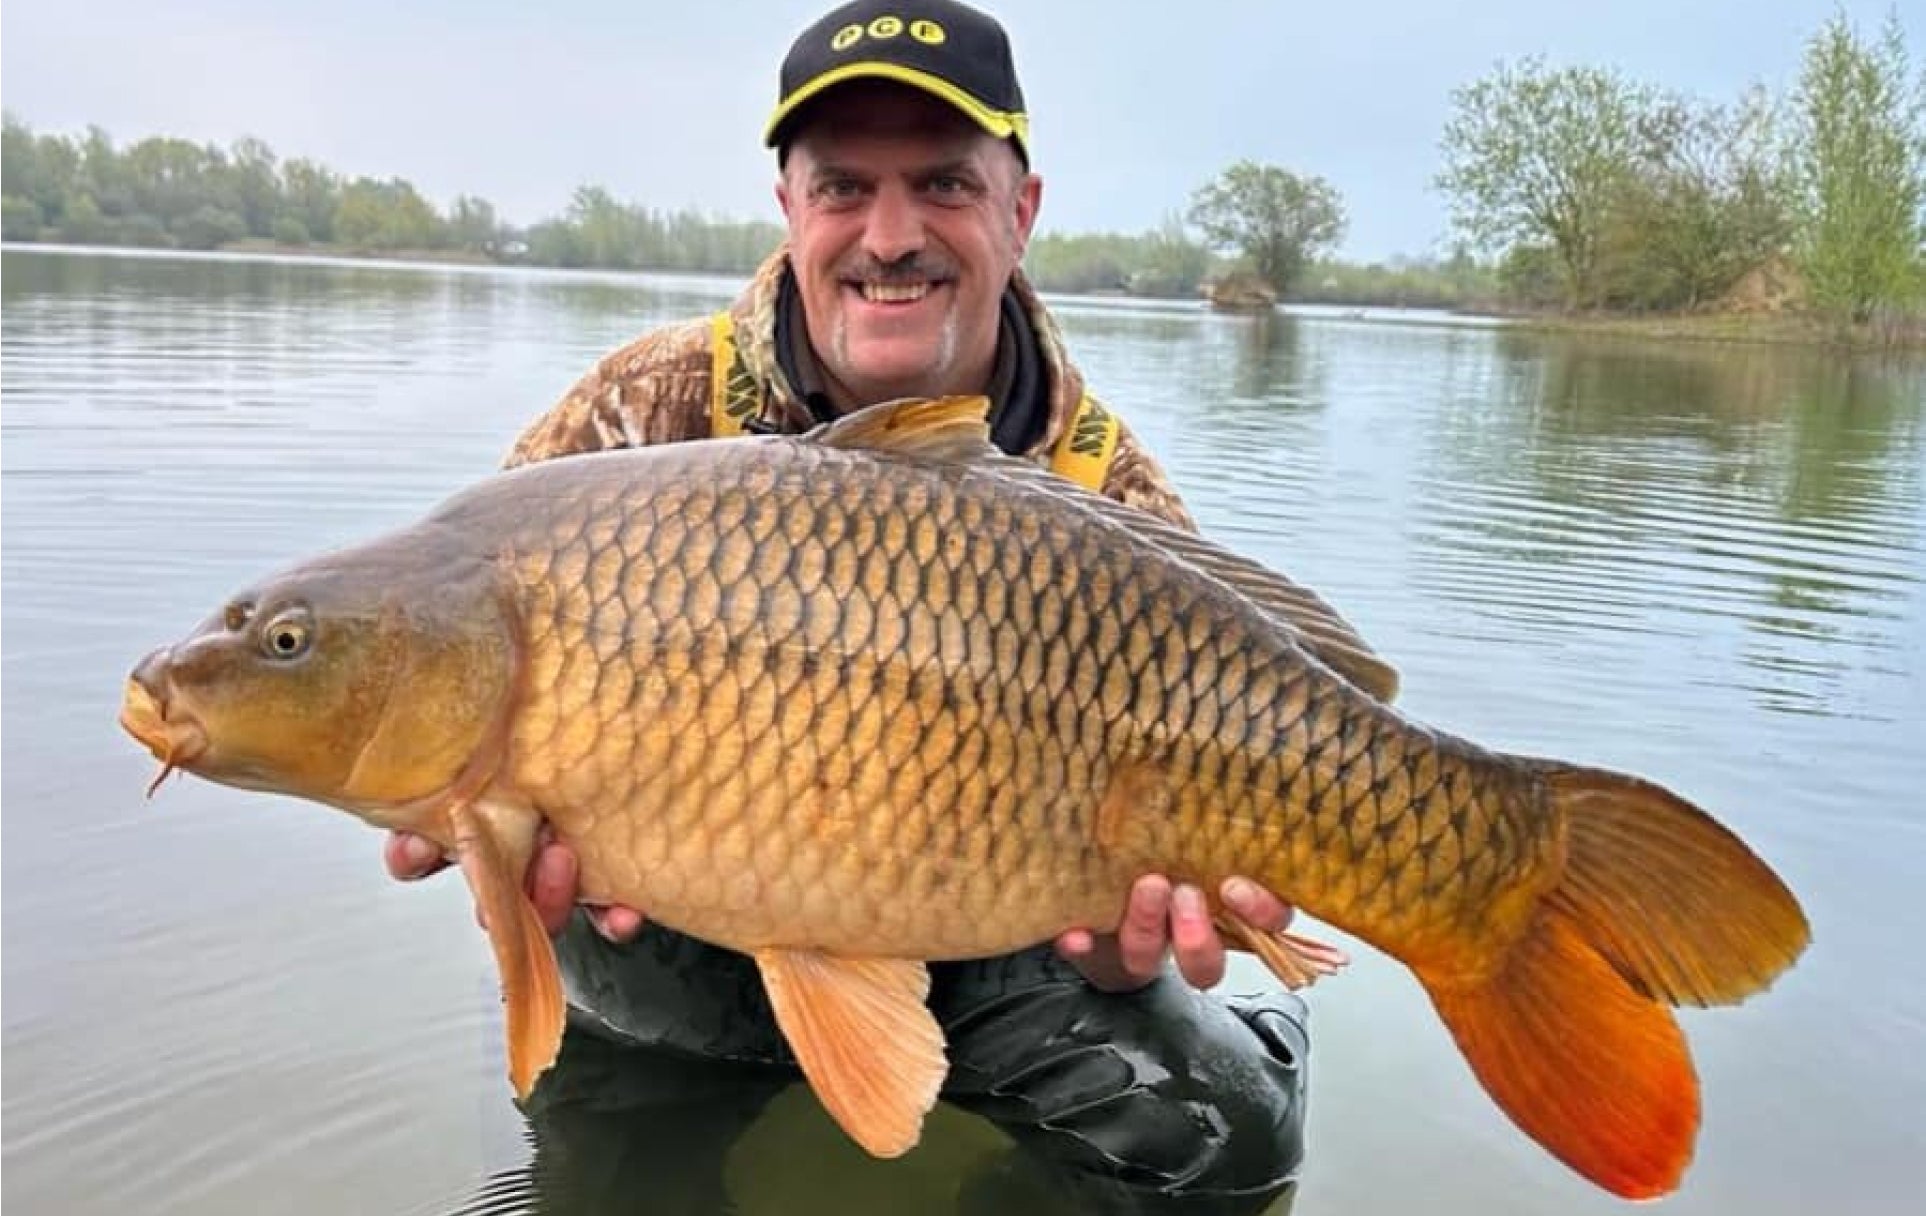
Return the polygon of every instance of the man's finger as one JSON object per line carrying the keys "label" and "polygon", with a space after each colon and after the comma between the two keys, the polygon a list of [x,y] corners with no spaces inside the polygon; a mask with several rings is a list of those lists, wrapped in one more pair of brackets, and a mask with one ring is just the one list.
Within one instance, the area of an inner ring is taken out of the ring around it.
{"label": "man's finger", "polygon": [[402,881],[414,881],[436,873],[450,864],[438,846],[426,838],[413,833],[396,831],[388,834],[384,847],[384,863],[392,878]]}
{"label": "man's finger", "polygon": [[634,939],[640,932],[645,922],[644,914],[633,908],[621,905],[611,905],[606,907],[589,908],[588,913],[591,922],[601,936],[613,944],[622,945]]}
{"label": "man's finger", "polygon": [[1222,981],[1225,968],[1225,951],[1212,922],[1208,904],[1202,891],[1185,883],[1172,892],[1170,914],[1171,941],[1178,969],[1195,988],[1208,989]]}
{"label": "man's finger", "polygon": [[1124,920],[1117,933],[1120,960],[1125,970],[1135,978],[1147,982],[1159,973],[1169,943],[1168,928],[1171,888],[1167,879],[1160,875],[1148,875],[1139,879],[1132,888]]}
{"label": "man's finger", "polygon": [[1072,929],[1061,935],[1056,942],[1056,948],[1063,957],[1072,961],[1087,958],[1095,951],[1095,937],[1088,929]]}
{"label": "man's finger", "polygon": [[1244,877],[1230,877],[1220,887],[1220,896],[1226,906],[1243,920],[1261,931],[1276,933],[1285,930],[1293,916],[1293,908],[1267,889]]}
{"label": "man's finger", "polygon": [[538,849],[531,863],[526,885],[529,896],[543,925],[550,934],[559,933],[566,925],[577,899],[578,865],[574,852],[565,846],[553,843],[544,843]]}

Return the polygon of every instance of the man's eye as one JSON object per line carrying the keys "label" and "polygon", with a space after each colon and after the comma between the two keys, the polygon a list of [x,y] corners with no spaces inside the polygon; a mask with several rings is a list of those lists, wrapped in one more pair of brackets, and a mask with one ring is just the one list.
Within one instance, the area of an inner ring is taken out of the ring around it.
{"label": "man's eye", "polygon": [[850,179],[837,179],[820,183],[817,190],[819,196],[829,201],[846,201],[859,197],[861,192],[860,184]]}
{"label": "man's eye", "polygon": [[969,205],[982,196],[982,192],[977,182],[970,178],[957,175],[945,174],[928,179],[924,185],[924,196],[936,204],[953,207]]}

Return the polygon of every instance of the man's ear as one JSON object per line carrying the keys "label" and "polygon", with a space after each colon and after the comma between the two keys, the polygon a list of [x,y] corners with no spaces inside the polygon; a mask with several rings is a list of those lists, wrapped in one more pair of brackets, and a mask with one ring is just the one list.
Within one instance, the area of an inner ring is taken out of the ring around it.
{"label": "man's ear", "polygon": [[786,221],[791,218],[791,203],[786,174],[777,177],[774,188],[776,196],[783,215]]}
{"label": "man's ear", "polygon": [[1034,173],[1026,173],[1021,180],[1017,190],[1015,208],[1015,222],[1016,253],[1019,261],[1026,250],[1040,209],[1043,185],[1041,177]]}

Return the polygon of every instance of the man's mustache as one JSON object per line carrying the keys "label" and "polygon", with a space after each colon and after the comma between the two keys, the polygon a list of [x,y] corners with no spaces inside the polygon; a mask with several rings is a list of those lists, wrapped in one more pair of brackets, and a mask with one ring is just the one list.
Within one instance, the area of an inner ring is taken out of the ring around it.
{"label": "man's mustache", "polygon": [[912,253],[888,263],[868,257],[841,269],[840,276],[846,279],[888,285],[947,280],[956,277],[955,268],[945,260]]}

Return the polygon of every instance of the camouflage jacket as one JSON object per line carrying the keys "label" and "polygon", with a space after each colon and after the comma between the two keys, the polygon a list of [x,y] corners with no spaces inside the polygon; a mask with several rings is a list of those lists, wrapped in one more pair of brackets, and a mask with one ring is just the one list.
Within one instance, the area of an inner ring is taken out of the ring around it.
{"label": "camouflage jacket", "polygon": [[[706,438],[711,434],[712,324],[705,316],[649,332],[604,357],[549,410],[526,428],[507,457],[507,467],[568,454]],[[761,381],[764,420],[783,430],[805,430],[814,420],[778,364],[775,349],[775,309],[780,281],[787,267],[787,248],[779,248],[763,265],[731,309],[742,364]],[[1101,488],[1105,495],[1195,531],[1195,523],[1160,467],[1125,424]],[[1067,357],[1056,324],[1019,271],[1014,286],[1030,320],[1051,387],[1048,423],[1030,455],[1046,460],[1085,391],[1082,377]]]}

